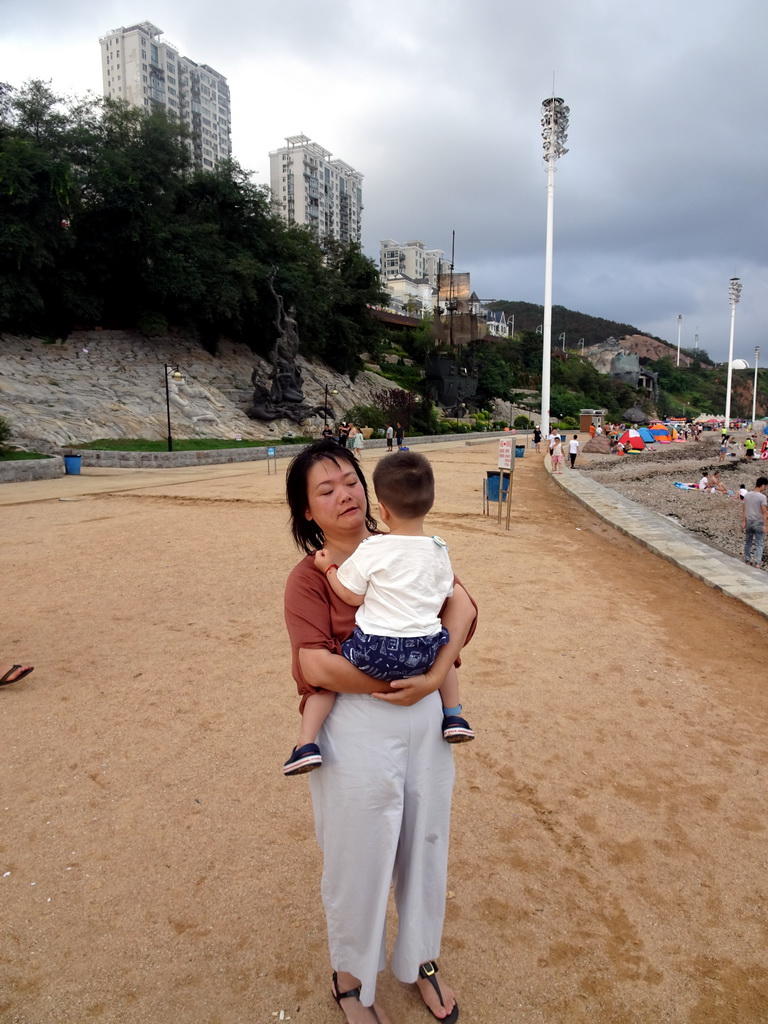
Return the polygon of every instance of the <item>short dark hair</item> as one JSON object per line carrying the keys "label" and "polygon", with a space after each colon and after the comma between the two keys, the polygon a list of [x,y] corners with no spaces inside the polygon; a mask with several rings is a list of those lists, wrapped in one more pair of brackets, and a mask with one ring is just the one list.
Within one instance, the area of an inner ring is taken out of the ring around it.
{"label": "short dark hair", "polygon": [[346,462],[355,472],[362,484],[366,499],[365,522],[369,531],[374,532],[378,527],[377,521],[371,516],[367,483],[357,460],[351,451],[338,445],[334,440],[322,439],[309,445],[297,454],[290,463],[286,476],[286,496],[290,511],[291,532],[294,540],[299,548],[310,554],[323,547],[325,539],[321,529],[314,520],[307,520],[305,513],[309,504],[307,486],[308,473],[314,464],[325,460],[332,461],[338,466]]}
{"label": "short dark hair", "polygon": [[425,516],[433,506],[435,493],[434,477],[431,465],[425,457],[415,452],[398,452],[395,457],[385,458],[378,462],[373,474],[373,482],[377,497],[397,516],[404,519],[410,519]]}
{"label": "short dark hair", "polygon": [[755,487],[765,486],[768,485],[768,478],[761,476],[756,480]]}

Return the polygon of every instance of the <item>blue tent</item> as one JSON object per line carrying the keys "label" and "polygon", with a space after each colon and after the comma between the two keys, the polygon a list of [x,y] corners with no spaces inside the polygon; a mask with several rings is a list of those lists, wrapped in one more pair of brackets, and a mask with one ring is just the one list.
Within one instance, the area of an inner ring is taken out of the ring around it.
{"label": "blue tent", "polygon": [[647,443],[653,443],[657,441],[657,439],[650,430],[646,427],[640,427],[638,428],[641,438]]}

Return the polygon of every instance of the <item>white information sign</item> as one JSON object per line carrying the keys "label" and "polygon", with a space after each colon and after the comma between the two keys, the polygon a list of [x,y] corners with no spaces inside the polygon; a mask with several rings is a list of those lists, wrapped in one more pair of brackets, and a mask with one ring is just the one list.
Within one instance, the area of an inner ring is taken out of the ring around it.
{"label": "white information sign", "polygon": [[513,470],[514,466],[513,460],[514,454],[514,438],[501,438],[499,441],[498,468],[502,469]]}

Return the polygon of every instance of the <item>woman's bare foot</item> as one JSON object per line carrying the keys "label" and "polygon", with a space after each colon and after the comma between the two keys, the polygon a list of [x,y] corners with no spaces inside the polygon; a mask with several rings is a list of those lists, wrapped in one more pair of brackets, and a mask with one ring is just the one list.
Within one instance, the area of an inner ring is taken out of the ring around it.
{"label": "woman's bare foot", "polygon": [[[443,1019],[450,1016],[456,1004],[456,1000],[453,991],[443,980],[441,975],[439,982],[436,976],[432,974],[432,980],[419,976],[416,982],[423,1000],[427,1007],[437,1019]],[[442,1002],[434,985],[432,981],[437,981],[442,998]],[[422,966],[429,967],[428,963]]]}
{"label": "woman's bare foot", "polygon": [[334,997],[345,1014],[348,1024],[391,1024],[391,1020],[381,1006],[376,1002],[370,1007],[364,1007],[356,996],[339,997],[341,993],[350,992],[360,987],[360,981],[347,972],[338,972],[333,979],[333,991]]}

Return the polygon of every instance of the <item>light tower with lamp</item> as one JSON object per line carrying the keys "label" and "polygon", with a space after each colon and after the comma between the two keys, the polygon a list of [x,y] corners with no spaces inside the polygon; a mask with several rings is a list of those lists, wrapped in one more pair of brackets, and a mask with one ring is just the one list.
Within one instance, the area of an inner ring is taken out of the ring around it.
{"label": "light tower with lamp", "polygon": [[681,331],[683,319],[682,313],[677,316],[678,335],[677,346],[677,353],[676,366],[679,367],[680,363],[681,334]]}
{"label": "light tower with lamp", "polygon": [[758,377],[758,366],[761,348],[759,346],[755,346],[755,356],[754,376],[753,391],[752,416],[751,422],[754,429],[754,425],[756,416],[756,401]]}
{"label": "light tower with lamp", "polygon": [[546,437],[549,432],[549,410],[551,383],[552,290],[554,181],[555,161],[569,151],[565,148],[570,110],[561,98],[553,96],[543,101],[541,119],[544,156],[547,163],[547,209],[544,314],[542,346],[542,368],[540,428]]}
{"label": "light tower with lamp", "polygon": [[739,278],[730,278],[729,289],[729,300],[731,307],[731,319],[726,391],[726,399],[724,428],[727,433],[730,428],[731,392],[732,382],[732,371],[735,323],[735,312],[736,306],[740,299],[742,284]]}

